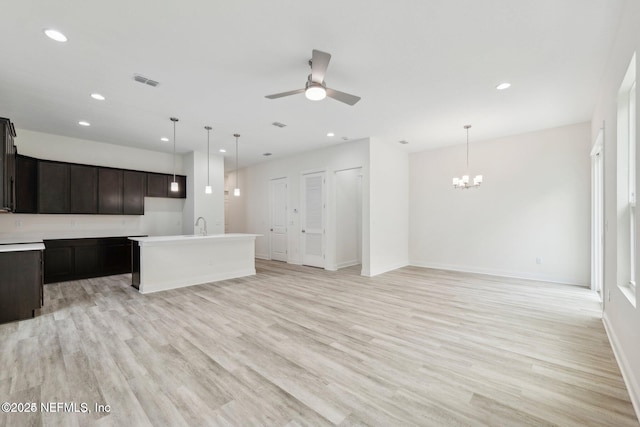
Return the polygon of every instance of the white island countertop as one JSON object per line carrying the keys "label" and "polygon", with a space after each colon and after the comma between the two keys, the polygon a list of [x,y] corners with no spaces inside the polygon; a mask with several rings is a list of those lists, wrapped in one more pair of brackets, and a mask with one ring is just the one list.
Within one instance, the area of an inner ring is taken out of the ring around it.
{"label": "white island countertop", "polygon": [[200,240],[218,239],[231,240],[242,240],[250,238],[252,239],[263,236],[259,234],[229,233],[224,234],[198,235],[176,235],[160,236],[138,237],[131,237],[128,239],[139,242],[140,245],[148,245],[168,243],[174,243],[182,241],[189,242]]}

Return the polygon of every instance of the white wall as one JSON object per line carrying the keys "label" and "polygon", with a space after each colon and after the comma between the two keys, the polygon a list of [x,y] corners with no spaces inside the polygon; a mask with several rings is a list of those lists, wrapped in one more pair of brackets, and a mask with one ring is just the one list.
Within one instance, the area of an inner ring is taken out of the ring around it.
{"label": "white wall", "polygon": [[[145,214],[141,216],[99,215],[60,215],[16,214],[0,215],[0,238],[55,235],[117,234],[146,234],[150,235],[173,234],[183,234],[183,211],[186,204],[193,204],[193,193],[189,194],[189,189],[187,199],[173,199],[145,198]],[[19,154],[43,159],[156,172],[169,173],[173,171],[173,154],[146,150],[18,129],[16,143]],[[217,160],[214,173],[221,189],[222,183],[222,161]],[[182,156],[176,158],[176,172],[184,175]],[[188,174],[188,185],[193,185],[193,175]],[[216,217],[220,219],[219,207],[215,209]]]}
{"label": "white wall", "polygon": [[221,156],[215,155],[210,156],[209,170],[210,174],[209,181],[212,187],[212,194],[206,194],[204,190],[207,183],[207,153],[191,152],[183,156],[183,162],[186,175],[190,178],[187,183],[187,195],[193,203],[186,203],[183,213],[183,234],[196,234],[200,232],[201,226],[195,227],[195,222],[198,217],[203,217],[206,221],[208,234],[219,234],[224,233],[224,160]]}
{"label": "white wall", "polygon": [[361,186],[362,176],[362,170],[360,168],[335,171],[335,198],[336,242],[336,267],[341,268],[349,266],[361,264],[362,256],[361,252],[362,218],[362,190]]}
{"label": "white wall", "polygon": [[[410,158],[410,258],[413,265],[587,285],[590,279],[590,127],[585,123],[482,142],[474,142],[471,131],[469,175],[483,174],[484,182],[480,188],[463,190],[452,188],[452,177],[464,175],[466,165],[466,144],[412,154]],[[536,258],[540,258],[542,263],[536,264]],[[461,128],[461,140],[465,134]]]}
{"label": "white wall", "polygon": [[408,265],[409,261],[408,243],[409,239],[409,167],[408,154],[401,149],[397,142],[389,142],[371,138],[370,147],[370,207],[369,211],[370,219],[369,243],[370,269],[368,275],[373,276]]}
{"label": "white wall", "polygon": [[[336,145],[323,149],[279,159],[274,159],[239,171],[239,186],[242,194],[239,198],[229,195],[228,219],[229,232],[244,232],[262,234],[256,241],[256,257],[269,258],[269,230],[270,222],[269,199],[269,180],[277,178],[288,177],[288,263],[302,264],[301,243],[300,212],[301,191],[300,186],[302,172],[325,170],[327,179],[325,190],[327,195],[325,252],[326,256],[326,268],[336,270],[336,259],[335,252],[336,246],[334,209],[335,197],[335,171],[345,169],[361,167],[363,176],[363,188],[368,188],[369,141],[365,139]],[[235,174],[230,173],[227,180],[230,193],[235,185]],[[363,234],[363,240],[368,241],[368,224],[363,218],[363,227],[367,230]],[[368,206],[368,190],[363,192],[363,206]],[[363,270],[368,267],[368,258],[363,257]]]}
{"label": "white wall", "polygon": [[[605,214],[604,287],[604,322],[636,410],[636,413],[640,419],[640,299],[637,292],[635,296],[635,305],[624,295],[619,285],[627,273],[617,268],[626,264],[618,256],[618,229],[626,227],[625,218],[618,218],[617,191],[617,101],[618,91],[634,52],[640,54],[640,2],[633,0],[627,0],[616,40],[612,49],[600,89],[600,93],[591,124],[591,140],[595,141],[599,129],[604,125]],[[636,231],[636,242],[640,242],[640,218],[637,218]],[[637,174],[636,186],[640,189],[640,174]],[[636,272],[640,267],[640,259],[636,256]],[[640,124],[640,115],[636,112],[635,122]],[[640,159],[640,150],[637,150],[636,165]]]}

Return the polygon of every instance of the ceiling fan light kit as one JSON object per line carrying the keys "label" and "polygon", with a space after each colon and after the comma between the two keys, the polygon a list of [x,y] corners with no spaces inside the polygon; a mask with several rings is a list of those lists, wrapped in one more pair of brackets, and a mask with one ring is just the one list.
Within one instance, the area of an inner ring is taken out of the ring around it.
{"label": "ceiling fan light kit", "polygon": [[300,89],[264,96],[269,99],[274,99],[304,93],[307,99],[315,101],[321,100],[327,97],[332,98],[340,102],[353,106],[361,99],[360,97],[333,89],[327,88],[324,78],[331,58],[331,54],[314,49],[312,52],[312,59],[308,61],[312,71],[308,78],[304,89]]}
{"label": "ceiling fan light kit", "polygon": [[308,82],[305,91],[305,95],[307,99],[314,101],[323,100],[326,96],[326,89],[322,85],[312,82]]}

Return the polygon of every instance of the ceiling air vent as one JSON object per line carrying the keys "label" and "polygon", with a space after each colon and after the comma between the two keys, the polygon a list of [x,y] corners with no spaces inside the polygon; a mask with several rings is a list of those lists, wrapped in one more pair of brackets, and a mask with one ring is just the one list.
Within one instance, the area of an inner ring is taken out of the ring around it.
{"label": "ceiling air vent", "polygon": [[134,80],[141,83],[154,87],[158,86],[159,82],[148,78],[138,74],[134,74]]}
{"label": "ceiling air vent", "polygon": [[271,124],[277,127],[282,128],[286,126],[285,124],[278,122],[274,122]]}

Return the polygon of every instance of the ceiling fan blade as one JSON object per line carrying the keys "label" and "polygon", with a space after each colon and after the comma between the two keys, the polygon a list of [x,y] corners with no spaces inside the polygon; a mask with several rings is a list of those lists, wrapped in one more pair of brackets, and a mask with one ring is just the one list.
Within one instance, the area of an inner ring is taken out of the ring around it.
{"label": "ceiling fan blade", "polygon": [[334,99],[352,106],[358,102],[361,98],[357,96],[346,93],[332,89],[326,87],[326,95],[329,97]]}
{"label": "ceiling fan blade", "polygon": [[286,92],[279,93],[265,96],[265,98],[271,99],[275,99],[279,98],[293,95],[297,94],[302,93],[306,90],[303,88],[304,89],[299,89]]}
{"label": "ceiling fan blade", "polygon": [[324,79],[329,62],[332,56],[328,53],[313,49],[312,53],[311,67],[312,71],[311,76],[311,80],[316,83],[322,83]]}

